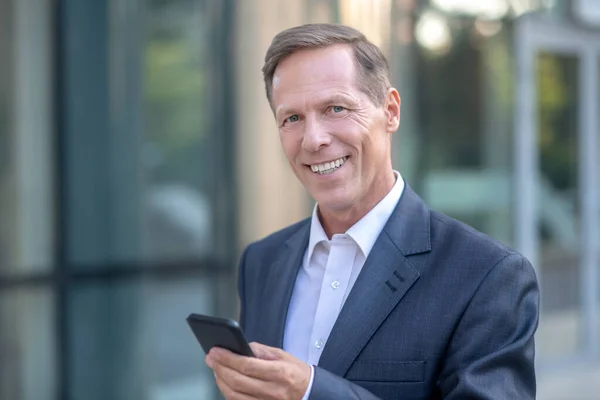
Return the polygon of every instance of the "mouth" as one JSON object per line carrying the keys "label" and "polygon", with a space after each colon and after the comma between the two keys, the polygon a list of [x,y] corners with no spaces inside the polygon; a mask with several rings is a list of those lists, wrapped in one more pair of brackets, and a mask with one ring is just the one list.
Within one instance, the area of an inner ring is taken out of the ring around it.
{"label": "mouth", "polygon": [[346,156],[335,160],[319,164],[313,164],[309,165],[309,166],[313,172],[322,175],[330,174],[334,172],[342,166],[346,161],[350,157]]}

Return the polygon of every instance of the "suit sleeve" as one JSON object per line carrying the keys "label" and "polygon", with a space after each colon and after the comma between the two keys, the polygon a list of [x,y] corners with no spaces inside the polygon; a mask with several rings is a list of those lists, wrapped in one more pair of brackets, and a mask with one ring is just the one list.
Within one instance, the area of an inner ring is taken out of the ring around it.
{"label": "suit sleeve", "polygon": [[460,321],[449,344],[446,357],[439,377],[438,386],[444,399],[450,400],[459,399],[535,399],[536,391],[536,382],[534,364],[534,334],[537,328],[539,315],[539,291],[535,273],[530,263],[519,254],[512,254],[507,256],[494,266],[475,292]]}
{"label": "suit sleeve", "polygon": [[315,366],[314,369],[314,377],[312,389],[310,393],[309,400],[334,400],[338,399],[355,400],[381,400],[381,399],[365,389],[325,370]]}

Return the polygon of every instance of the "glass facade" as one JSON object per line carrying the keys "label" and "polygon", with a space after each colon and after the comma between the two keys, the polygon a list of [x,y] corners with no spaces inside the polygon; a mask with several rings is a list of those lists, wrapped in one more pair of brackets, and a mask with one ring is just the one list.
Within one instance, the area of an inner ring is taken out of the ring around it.
{"label": "glass facade", "polygon": [[55,399],[58,379],[56,368],[59,356],[56,347],[56,327],[55,296],[50,287],[25,287],[8,289],[4,287],[0,295],[0,346],[3,356],[0,362],[0,399],[31,399],[50,400]]}
{"label": "glass facade", "polygon": [[390,61],[392,80],[402,96],[402,122],[394,140],[394,166],[431,207],[457,218],[524,252],[535,265],[542,290],[542,316],[537,338],[540,399],[558,399],[578,393],[595,393],[600,359],[600,59],[600,29],[580,21],[564,1],[355,0],[97,0],[0,0],[0,195],[0,400],[119,399],[166,400],[219,397],[200,348],[183,320],[191,311],[230,317],[237,316],[236,269],[238,256],[246,244],[310,214],[313,202],[293,176],[282,153],[261,79],[262,58],[275,32],[305,22],[339,22],[357,27],[384,50]]}
{"label": "glass facade", "polygon": [[0,113],[2,224],[0,231],[0,353],[0,388],[0,399],[171,399],[188,392],[214,398],[214,385],[197,344],[184,321],[190,312],[235,316],[236,301],[233,283],[237,253],[233,145],[234,125],[230,97],[232,71],[230,61],[232,3],[205,1],[33,1],[1,1],[1,52],[8,63],[2,63]]}
{"label": "glass facade", "polygon": [[[512,68],[510,51],[511,33],[509,16],[488,21],[468,14],[445,14],[428,5],[414,10],[414,40],[412,46],[411,61],[414,65],[412,73],[403,79],[410,80],[411,90],[402,102],[414,104],[408,113],[403,114],[404,121],[410,119],[412,142],[406,148],[400,143],[401,151],[407,153],[416,148],[417,153],[411,154],[411,180],[416,189],[432,207],[455,217],[507,243],[513,240],[510,222],[512,214],[510,184],[512,169],[512,151],[511,130],[512,102],[510,89]],[[432,29],[441,29],[445,34],[435,40],[431,34]],[[405,138],[400,131],[400,142]]]}
{"label": "glass facade", "polygon": [[91,282],[74,285],[69,292],[68,320],[77,322],[69,324],[68,397],[75,399],[176,399],[183,392],[201,394],[207,398],[213,397],[212,375],[204,365],[201,351],[193,351],[198,345],[186,324],[181,322],[192,312],[214,314],[217,309],[213,286],[214,276],[196,273],[191,276],[172,276],[158,280],[133,279],[116,282]]}
{"label": "glass facade", "polygon": [[63,2],[60,36],[62,40],[61,103],[61,136],[65,150],[61,161],[65,171],[64,198],[67,226],[66,258],[80,268],[97,268],[106,263],[158,263],[184,259],[228,258],[225,241],[234,239],[232,228],[233,215],[225,211],[233,208],[233,163],[227,151],[232,148],[233,123],[228,106],[230,70],[225,44],[229,41],[227,26],[230,16],[224,3],[205,1],[137,1],[110,0],[89,6],[78,1]]}
{"label": "glass facade", "polygon": [[579,60],[572,56],[557,56],[541,52],[536,59],[537,80],[536,85],[540,100],[537,121],[539,135],[537,142],[539,158],[540,179],[538,189],[538,229],[540,241],[540,277],[543,293],[554,293],[544,298],[544,311],[553,318],[560,318],[559,329],[549,332],[546,340],[541,341],[541,352],[550,357],[558,357],[580,352],[582,327],[581,323],[582,317],[578,296],[581,291],[579,276],[581,276],[581,253],[578,245],[581,241],[581,213],[579,200],[585,188],[580,185],[578,166],[578,147],[577,89]]}

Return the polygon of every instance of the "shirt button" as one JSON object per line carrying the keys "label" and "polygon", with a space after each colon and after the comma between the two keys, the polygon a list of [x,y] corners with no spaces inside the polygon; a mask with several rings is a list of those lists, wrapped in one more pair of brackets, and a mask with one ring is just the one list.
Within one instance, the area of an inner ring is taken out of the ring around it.
{"label": "shirt button", "polygon": [[331,283],[331,287],[334,289],[338,289],[340,285],[340,282],[336,280]]}
{"label": "shirt button", "polygon": [[318,349],[321,349],[323,346],[323,342],[321,340],[317,340],[315,343],[315,347]]}

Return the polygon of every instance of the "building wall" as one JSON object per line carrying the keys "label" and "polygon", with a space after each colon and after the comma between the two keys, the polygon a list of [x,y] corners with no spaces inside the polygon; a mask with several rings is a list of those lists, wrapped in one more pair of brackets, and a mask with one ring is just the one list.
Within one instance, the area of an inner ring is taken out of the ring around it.
{"label": "building wall", "polygon": [[236,136],[236,157],[238,164],[238,190],[239,226],[241,246],[258,239],[306,217],[309,210],[308,195],[295,177],[282,151],[273,115],[266,98],[261,69],[266,51],[274,35],[282,30],[305,22],[304,11],[305,2],[301,0],[291,0],[284,3],[271,2],[267,0],[239,2],[236,12],[236,101],[238,120]]}

